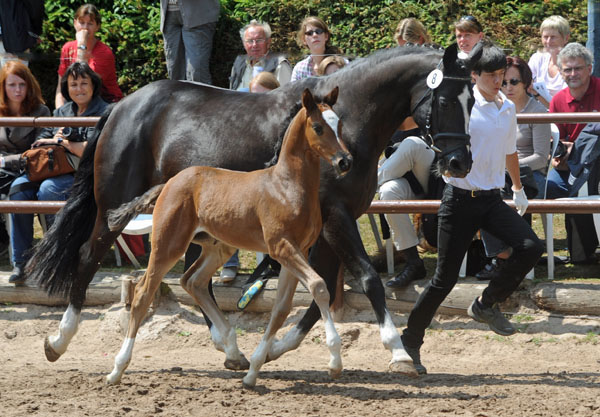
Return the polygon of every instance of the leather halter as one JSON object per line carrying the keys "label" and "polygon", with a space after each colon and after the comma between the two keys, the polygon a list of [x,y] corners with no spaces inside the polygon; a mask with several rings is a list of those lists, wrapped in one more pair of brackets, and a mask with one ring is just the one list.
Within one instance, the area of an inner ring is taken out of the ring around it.
{"label": "leather halter", "polygon": [[[411,111],[412,116],[419,106],[424,103],[427,98],[431,98],[431,105],[426,116],[425,137],[428,141],[432,149],[442,157],[451,152],[463,146],[469,146],[470,135],[465,133],[437,133],[433,135],[431,133],[431,118],[436,96],[434,90],[438,87],[434,88],[427,87],[429,88],[418,101]],[[443,151],[435,145],[435,141],[445,139],[461,139],[463,142],[458,145]],[[455,81],[470,82],[472,78],[468,77],[448,76],[444,75],[442,83],[447,80]],[[441,59],[437,66],[437,69],[442,68],[443,61]]]}

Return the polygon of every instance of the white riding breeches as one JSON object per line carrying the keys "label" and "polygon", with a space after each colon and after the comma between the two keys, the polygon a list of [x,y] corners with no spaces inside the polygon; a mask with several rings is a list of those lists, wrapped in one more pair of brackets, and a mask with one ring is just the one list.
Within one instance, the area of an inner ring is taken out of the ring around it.
{"label": "white riding breeches", "polygon": [[[421,138],[412,136],[404,139],[393,154],[388,159],[384,160],[378,171],[379,200],[413,200],[418,197],[411,188],[407,180],[402,176],[411,170],[425,191],[427,191],[431,163],[434,159],[434,152]],[[394,243],[398,251],[417,245],[419,241],[408,214],[386,214],[385,216],[390,226]]]}

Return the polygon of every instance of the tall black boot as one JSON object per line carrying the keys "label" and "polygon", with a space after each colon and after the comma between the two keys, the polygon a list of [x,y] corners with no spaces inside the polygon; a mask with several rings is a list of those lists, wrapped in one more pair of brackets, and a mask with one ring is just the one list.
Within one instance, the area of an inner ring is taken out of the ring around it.
{"label": "tall black boot", "polygon": [[402,251],[406,260],[405,268],[394,278],[386,283],[386,286],[393,288],[403,288],[409,285],[412,281],[422,279],[426,277],[426,270],[423,262],[418,253],[417,247],[413,246]]}

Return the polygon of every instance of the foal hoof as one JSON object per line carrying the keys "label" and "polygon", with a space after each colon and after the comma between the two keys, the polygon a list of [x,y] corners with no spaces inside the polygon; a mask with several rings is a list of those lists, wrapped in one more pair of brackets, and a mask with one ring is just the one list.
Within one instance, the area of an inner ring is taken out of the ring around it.
{"label": "foal hoof", "polygon": [[61,355],[56,352],[52,347],[50,344],[49,337],[47,336],[44,341],[44,350],[46,357],[48,361],[53,362],[57,361],[60,357]]}
{"label": "foal hoof", "polygon": [[256,378],[251,378],[246,375],[242,380],[242,384],[243,388],[253,390],[256,388]]}
{"label": "foal hoof", "polygon": [[397,361],[395,362],[390,362],[389,367],[389,371],[396,373],[402,374],[414,378],[418,378],[418,373],[413,364],[412,361]]}
{"label": "foal hoof", "polygon": [[226,359],[224,363],[224,365],[226,369],[235,370],[248,370],[250,367],[250,363],[242,353],[240,360],[236,360]]}

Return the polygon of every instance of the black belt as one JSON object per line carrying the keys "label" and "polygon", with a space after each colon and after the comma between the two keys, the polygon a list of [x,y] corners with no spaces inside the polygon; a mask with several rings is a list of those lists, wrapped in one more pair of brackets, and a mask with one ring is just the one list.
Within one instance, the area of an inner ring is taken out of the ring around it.
{"label": "black belt", "polygon": [[472,197],[495,196],[500,194],[500,189],[482,190],[467,190],[454,186],[450,185],[452,192],[459,195],[468,195]]}

